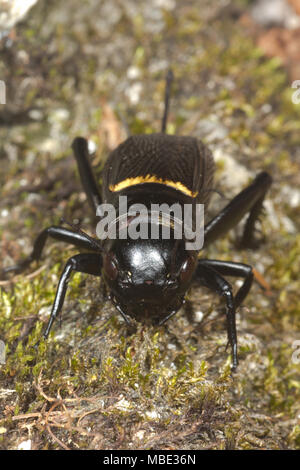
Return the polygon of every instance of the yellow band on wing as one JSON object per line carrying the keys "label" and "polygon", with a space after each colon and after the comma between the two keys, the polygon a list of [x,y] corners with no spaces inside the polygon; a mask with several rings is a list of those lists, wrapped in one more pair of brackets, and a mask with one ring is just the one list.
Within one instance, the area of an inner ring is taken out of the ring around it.
{"label": "yellow band on wing", "polygon": [[110,185],[109,188],[111,192],[117,192],[131,186],[146,183],[155,183],[167,185],[172,187],[193,198],[197,196],[198,192],[193,192],[180,182],[175,182],[171,180],[164,180],[153,175],[148,174],[145,176],[131,177],[124,180],[120,182],[115,185]]}

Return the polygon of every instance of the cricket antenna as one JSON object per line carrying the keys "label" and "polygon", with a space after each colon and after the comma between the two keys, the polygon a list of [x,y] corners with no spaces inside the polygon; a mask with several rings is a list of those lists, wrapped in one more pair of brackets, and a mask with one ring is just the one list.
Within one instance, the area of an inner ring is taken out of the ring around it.
{"label": "cricket antenna", "polygon": [[173,69],[169,69],[166,76],[165,96],[164,101],[164,115],[163,113],[161,132],[166,134],[166,127],[168,115],[169,108],[169,104],[171,87],[174,76],[172,70]]}

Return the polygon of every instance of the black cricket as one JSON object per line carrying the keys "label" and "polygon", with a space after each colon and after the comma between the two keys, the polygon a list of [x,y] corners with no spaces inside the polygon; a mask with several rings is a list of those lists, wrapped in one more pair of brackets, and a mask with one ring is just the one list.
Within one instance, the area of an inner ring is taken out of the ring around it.
{"label": "black cricket", "polygon": [[[126,322],[132,317],[139,321],[147,320],[162,324],[177,312],[185,301],[185,294],[194,279],[225,299],[228,340],[232,349],[232,369],[236,369],[238,363],[236,321],[235,316],[236,310],[244,300],[252,285],[254,272],[251,266],[240,263],[199,258],[199,251],[186,249],[185,240],[172,237],[168,240],[162,238],[154,239],[112,239],[100,240],[89,236],[75,226],[70,229],[58,226],[50,226],[42,231],[35,241],[31,255],[17,264],[3,269],[2,274],[23,272],[34,261],[39,261],[48,236],[91,252],[74,255],[68,260],[60,278],[50,318],[43,336],[47,338],[55,319],[62,309],[71,272],[82,272],[103,278],[111,300]],[[169,70],[166,82],[164,114],[160,133],[130,136],[109,155],[103,170],[101,191],[94,175],[89,158],[87,142],[83,137],[76,137],[72,146],[77,163],[82,185],[94,214],[101,203],[111,203],[117,208],[119,195],[127,196],[129,204],[141,203],[150,208],[152,203],[172,205],[177,202],[181,205],[203,203],[207,207],[213,188],[214,162],[210,151],[201,141],[194,137],[166,135],[166,130],[172,74]],[[268,173],[260,172],[252,183],[237,195],[221,212],[204,226],[204,248],[237,225],[244,216],[249,213],[242,235],[241,246],[246,248],[255,246],[255,225],[262,208],[263,201],[272,181]],[[231,285],[223,276],[242,277],[243,283],[234,297]]]}

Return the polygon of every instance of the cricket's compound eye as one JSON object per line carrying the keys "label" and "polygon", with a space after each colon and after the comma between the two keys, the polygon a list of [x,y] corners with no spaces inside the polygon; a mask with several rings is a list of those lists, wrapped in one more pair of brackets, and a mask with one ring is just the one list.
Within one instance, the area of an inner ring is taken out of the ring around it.
{"label": "cricket's compound eye", "polygon": [[105,275],[112,281],[114,281],[117,279],[119,272],[116,260],[113,254],[114,253],[109,252],[104,258],[103,267]]}

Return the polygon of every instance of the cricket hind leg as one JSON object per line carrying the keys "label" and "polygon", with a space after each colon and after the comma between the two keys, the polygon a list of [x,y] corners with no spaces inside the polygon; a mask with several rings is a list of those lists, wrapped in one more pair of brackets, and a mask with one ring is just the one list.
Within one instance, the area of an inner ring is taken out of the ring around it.
{"label": "cricket hind leg", "polygon": [[251,185],[250,185],[233,198],[231,202],[204,227],[204,241],[205,247],[209,244],[222,236],[237,225],[246,214],[249,213],[249,215],[245,225],[240,245],[243,248],[251,248],[257,246],[254,235],[255,233],[255,222],[257,221],[262,209],[264,199],[269,188],[272,182],[271,176],[266,172],[260,172]]}

